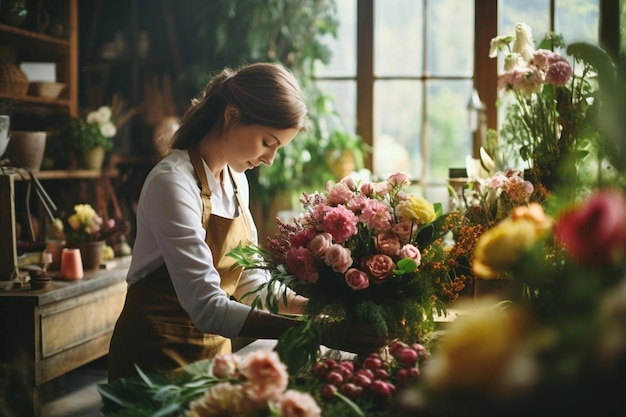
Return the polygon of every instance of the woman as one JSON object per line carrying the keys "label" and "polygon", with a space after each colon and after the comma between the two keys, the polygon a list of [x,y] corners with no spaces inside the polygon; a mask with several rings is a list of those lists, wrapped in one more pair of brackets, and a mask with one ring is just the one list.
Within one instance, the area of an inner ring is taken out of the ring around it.
{"label": "woman", "polygon": [[[244,172],[262,163],[271,164],[278,149],[288,144],[306,124],[306,105],[297,82],[289,72],[277,65],[260,63],[250,65],[235,72],[225,69],[210,81],[200,98],[193,101],[174,137],[172,153],[159,162],[145,180],[137,208],[137,234],[132,261],[127,279],[129,287],[124,309],[115,327],[109,353],[109,376],[110,380],[136,374],[134,364],[147,372],[171,369],[230,350],[230,336],[274,338],[298,322],[256,310],[253,315],[249,306],[236,301],[265,280],[264,274],[232,269],[235,260],[225,255],[240,242],[256,242],[256,229],[248,208],[248,184]],[[293,313],[301,310],[305,298],[291,294],[288,305],[281,305],[283,312]]]}
{"label": "woman", "polygon": [[[245,171],[261,164],[271,165],[278,149],[289,144],[306,125],[307,113],[305,101],[297,81],[287,70],[277,64],[255,63],[234,72],[226,68],[209,82],[200,98],[193,101],[173,139],[173,151],[155,166],[144,182],[137,208],[137,234],[127,281],[129,286],[125,304],[114,330],[109,353],[109,381],[136,374],[135,365],[146,372],[174,369],[195,361],[231,351],[230,338],[236,336],[255,338],[276,339],[287,329],[302,322],[249,307],[241,297],[267,280],[263,271],[242,271],[241,267],[232,269],[235,260],[225,255],[241,242],[257,242],[256,229],[248,207],[249,191]],[[300,313],[307,300],[291,292],[286,303],[280,306],[281,313]]]}

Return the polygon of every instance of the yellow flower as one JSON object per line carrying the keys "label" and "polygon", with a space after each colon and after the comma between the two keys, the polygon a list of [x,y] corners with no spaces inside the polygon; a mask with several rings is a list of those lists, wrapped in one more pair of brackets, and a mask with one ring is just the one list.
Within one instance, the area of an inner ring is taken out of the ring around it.
{"label": "yellow flower", "polygon": [[469,309],[453,323],[439,347],[437,353],[431,359],[424,373],[425,382],[437,390],[460,390],[476,392],[496,393],[508,390],[516,390],[531,385],[537,377],[537,365],[533,346],[525,342],[532,329],[531,315],[525,309],[511,306],[503,309],[499,306],[488,308],[481,306],[475,309]]}
{"label": "yellow flower", "polygon": [[427,200],[419,196],[411,195],[408,199],[400,202],[396,209],[396,214],[403,219],[407,220],[411,220],[421,225],[428,223],[435,219],[436,215],[434,205]]}
{"label": "yellow flower", "polygon": [[115,254],[113,249],[111,246],[107,245],[105,245],[103,249],[103,257],[102,259],[106,261],[107,260],[111,260],[115,258]]}
{"label": "yellow flower", "polygon": [[526,219],[513,220],[508,218],[503,221],[491,229],[485,232],[478,240],[475,247],[472,268],[477,277],[485,279],[495,279],[503,272],[507,270],[515,264],[523,253],[532,247],[537,238],[537,229],[533,221]]}

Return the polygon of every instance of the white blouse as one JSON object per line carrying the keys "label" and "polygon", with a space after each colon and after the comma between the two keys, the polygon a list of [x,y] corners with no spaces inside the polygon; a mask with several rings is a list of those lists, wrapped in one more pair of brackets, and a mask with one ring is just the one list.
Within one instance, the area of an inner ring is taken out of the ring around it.
{"label": "white blouse", "polygon": [[[205,232],[201,225],[203,206],[199,188],[187,150],[175,150],[154,167],[147,177],[143,185],[137,208],[137,232],[127,281],[130,286],[158,267],[165,261],[177,295],[182,307],[190,316],[194,324],[201,332],[231,337],[238,335],[251,308],[247,305],[230,299],[220,287],[220,277],[213,263],[213,255],[204,240]],[[228,219],[237,216],[238,206],[228,168],[224,170],[223,189],[205,164],[208,182],[211,191],[212,213]],[[260,270],[250,270],[243,273],[234,297],[240,301],[250,303],[254,297],[240,300],[244,294],[268,280],[267,272]],[[249,186],[245,173],[233,173],[240,197],[250,224],[254,243],[258,242],[257,230],[249,209]]]}

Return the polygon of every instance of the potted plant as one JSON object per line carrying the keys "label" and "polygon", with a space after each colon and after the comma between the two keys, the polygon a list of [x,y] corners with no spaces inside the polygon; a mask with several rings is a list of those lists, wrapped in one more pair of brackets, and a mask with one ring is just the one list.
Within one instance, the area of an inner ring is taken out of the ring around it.
{"label": "potted plant", "polygon": [[136,109],[124,110],[125,103],[116,93],[113,97],[112,105],[104,105],[95,110],[87,112],[84,117],[69,117],[58,132],[52,135],[46,150],[46,167],[51,168],[71,169],[80,167],[88,169],[101,170],[106,153],[114,148],[114,140],[118,130],[135,114]]}

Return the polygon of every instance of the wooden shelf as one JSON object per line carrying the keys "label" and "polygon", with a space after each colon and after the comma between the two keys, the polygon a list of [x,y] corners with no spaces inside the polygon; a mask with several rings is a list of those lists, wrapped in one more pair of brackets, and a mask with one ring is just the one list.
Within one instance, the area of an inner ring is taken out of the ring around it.
{"label": "wooden shelf", "polygon": [[70,39],[56,37],[4,24],[0,24],[0,43],[7,43],[13,46],[18,46],[26,48],[48,48],[52,50],[53,53],[69,55],[70,47]]}
{"label": "wooden shelf", "polygon": [[30,96],[30,95],[18,97],[0,93],[0,99],[16,101],[31,103],[36,104],[42,104],[50,106],[69,107],[70,103],[69,99],[51,99],[42,97],[34,96]]}
{"label": "wooden shelf", "polygon": [[[111,178],[118,176],[119,172],[115,169],[108,169],[104,171],[92,170],[43,170],[33,173],[38,180],[60,180],[77,179],[75,180],[86,179]],[[19,169],[4,167],[6,173],[15,175],[15,180],[19,181],[28,179],[27,171]]]}

